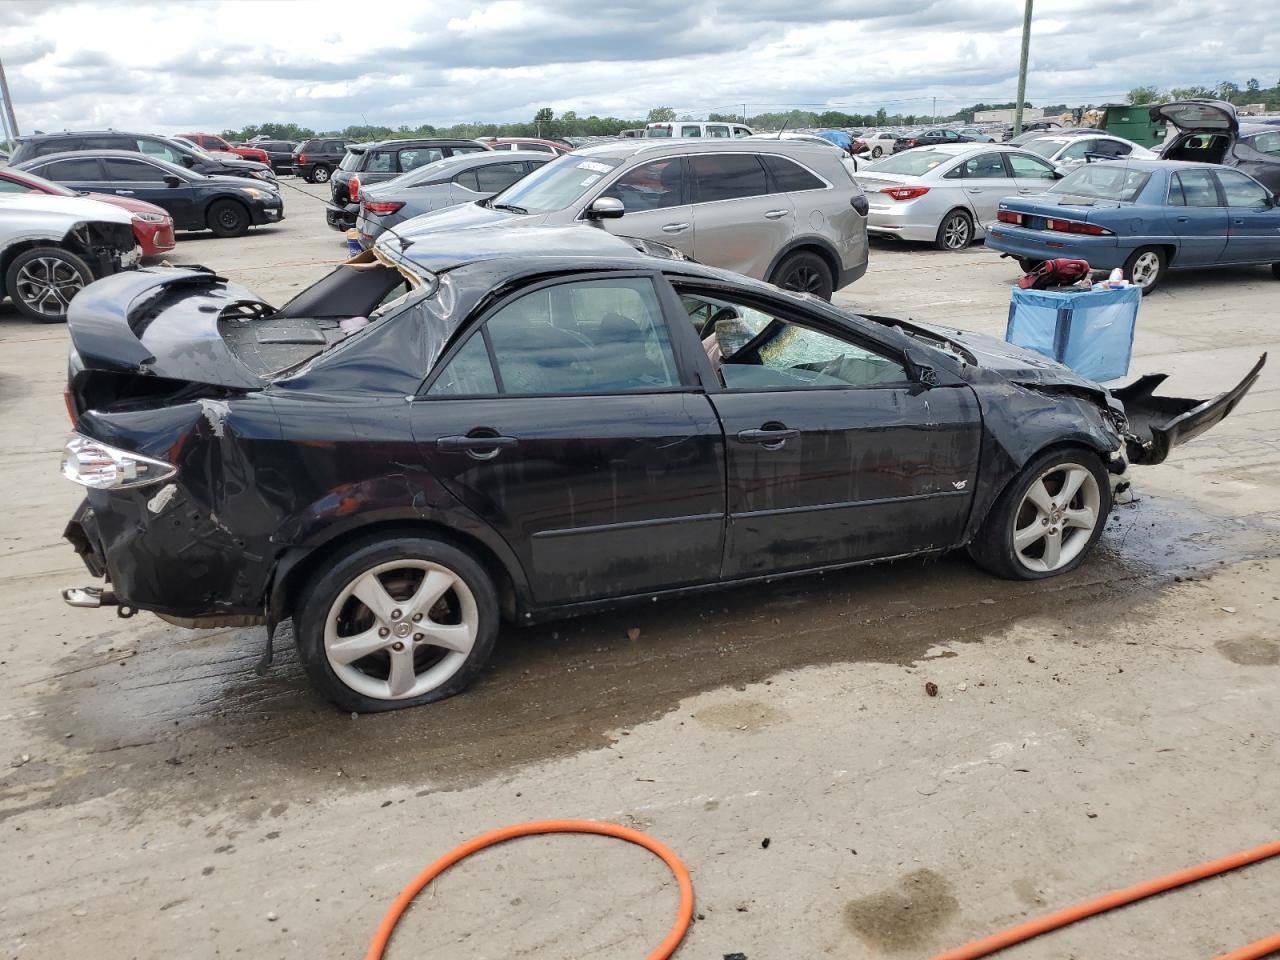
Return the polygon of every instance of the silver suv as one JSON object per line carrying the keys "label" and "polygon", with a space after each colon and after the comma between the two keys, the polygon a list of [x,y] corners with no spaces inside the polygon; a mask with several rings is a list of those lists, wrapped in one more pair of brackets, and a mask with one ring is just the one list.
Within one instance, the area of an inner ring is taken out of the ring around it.
{"label": "silver suv", "polygon": [[400,232],[443,231],[485,226],[592,223],[615,234],[660,241],[701,262],[825,298],[861,277],[867,268],[867,199],[852,176],[854,162],[826,146],[794,141],[665,141],[644,139],[613,142],[582,148],[550,162],[489,199],[424,214],[397,227]]}

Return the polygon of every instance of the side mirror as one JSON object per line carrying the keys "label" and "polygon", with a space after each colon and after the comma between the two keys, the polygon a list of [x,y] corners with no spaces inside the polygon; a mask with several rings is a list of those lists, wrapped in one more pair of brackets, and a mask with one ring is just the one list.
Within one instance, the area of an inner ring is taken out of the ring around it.
{"label": "side mirror", "polygon": [[195,161],[193,157],[189,155],[184,154],[181,158],[182,165],[190,168],[194,166]]}
{"label": "side mirror", "polygon": [[939,379],[936,369],[918,351],[910,350],[907,354],[907,359],[911,368],[910,373],[914,380],[927,387],[933,387],[939,385]]}
{"label": "side mirror", "polygon": [[625,208],[622,202],[616,198],[603,196],[595,199],[586,210],[586,217],[590,220],[616,219],[624,216]]}
{"label": "side mirror", "polygon": [[171,174],[165,174],[162,178],[167,187],[174,188],[181,186],[182,180],[177,175]]}

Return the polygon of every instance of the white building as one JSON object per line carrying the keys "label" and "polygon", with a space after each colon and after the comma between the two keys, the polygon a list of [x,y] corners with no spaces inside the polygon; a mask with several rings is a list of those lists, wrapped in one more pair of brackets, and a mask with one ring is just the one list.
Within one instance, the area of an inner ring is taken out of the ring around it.
{"label": "white building", "polygon": [[[1001,109],[981,111],[976,112],[974,116],[974,123],[1001,123],[1010,124],[1014,121],[1015,109]],[[1041,118],[1045,115],[1042,108],[1024,108],[1023,113],[1024,122]]]}

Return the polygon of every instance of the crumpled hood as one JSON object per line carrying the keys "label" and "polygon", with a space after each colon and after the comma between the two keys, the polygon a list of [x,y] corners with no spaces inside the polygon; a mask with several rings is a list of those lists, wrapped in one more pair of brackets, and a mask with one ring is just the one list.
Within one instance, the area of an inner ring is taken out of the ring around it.
{"label": "crumpled hood", "polygon": [[69,197],[32,193],[6,195],[0,198],[0,219],[15,225],[25,218],[47,219],[51,217],[64,219],[68,225],[84,221],[96,221],[131,224],[131,215],[119,207],[86,197]]}
{"label": "crumpled hood", "polygon": [[982,369],[992,371],[1020,384],[1078,388],[1104,396],[1108,392],[1100,384],[1076,373],[1062,364],[1038,353],[991,336],[912,320],[909,324],[902,324],[906,329],[917,328],[931,335],[957,343],[971,354]]}

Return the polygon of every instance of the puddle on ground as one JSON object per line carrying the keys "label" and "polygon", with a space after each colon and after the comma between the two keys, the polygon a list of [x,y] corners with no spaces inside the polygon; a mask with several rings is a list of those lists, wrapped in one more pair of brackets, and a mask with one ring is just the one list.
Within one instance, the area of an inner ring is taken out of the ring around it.
{"label": "puddle on ground", "polygon": [[[0,789],[0,817],[47,804],[75,803],[127,787],[145,798],[198,806],[289,784],[292,792],[395,783],[430,789],[463,787],[522,765],[614,743],[614,732],[659,717],[691,695],[720,687],[760,682],[783,670],[837,662],[914,663],[942,645],[977,641],[1022,617],[1041,615],[1095,621],[1096,605],[1131,596],[1130,605],[1149,602],[1151,585],[1178,572],[1280,553],[1280,532],[1264,524],[1210,517],[1179,502],[1150,497],[1115,512],[1093,561],[1066,577],[1028,583],[994,580],[959,555],[932,561],[907,561],[740,588],[524,629],[504,628],[492,662],[468,692],[436,705],[352,719],[312,694],[293,652],[287,627],[277,638],[277,661],[264,678],[253,671],[262,648],[262,630],[186,631],[144,615],[126,625],[103,614],[101,636],[57,663],[32,724],[64,757],[40,782]],[[698,719],[710,728],[751,731],[774,721],[777,710],[762,704],[735,712],[702,711]],[[1223,650],[1223,655],[1265,660],[1271,653],[1253,647]]]}
{"label": "puddle on ground", "polygon": [[1280,665],[1280,641],[1259,637],[1226,639],[1215,643],[1215,649],[1223,656],[1235,664],[1247,666],[1269,666]]}
{"label": "puddle on ground", "polygon": [[901,878],[894,888],[850,901],[843,912],[847,928],[875,950],[887,953],[914,951],[929,944],[938,930],[958,911],[959,905],[944,877],[928,869],[919,869]]}

